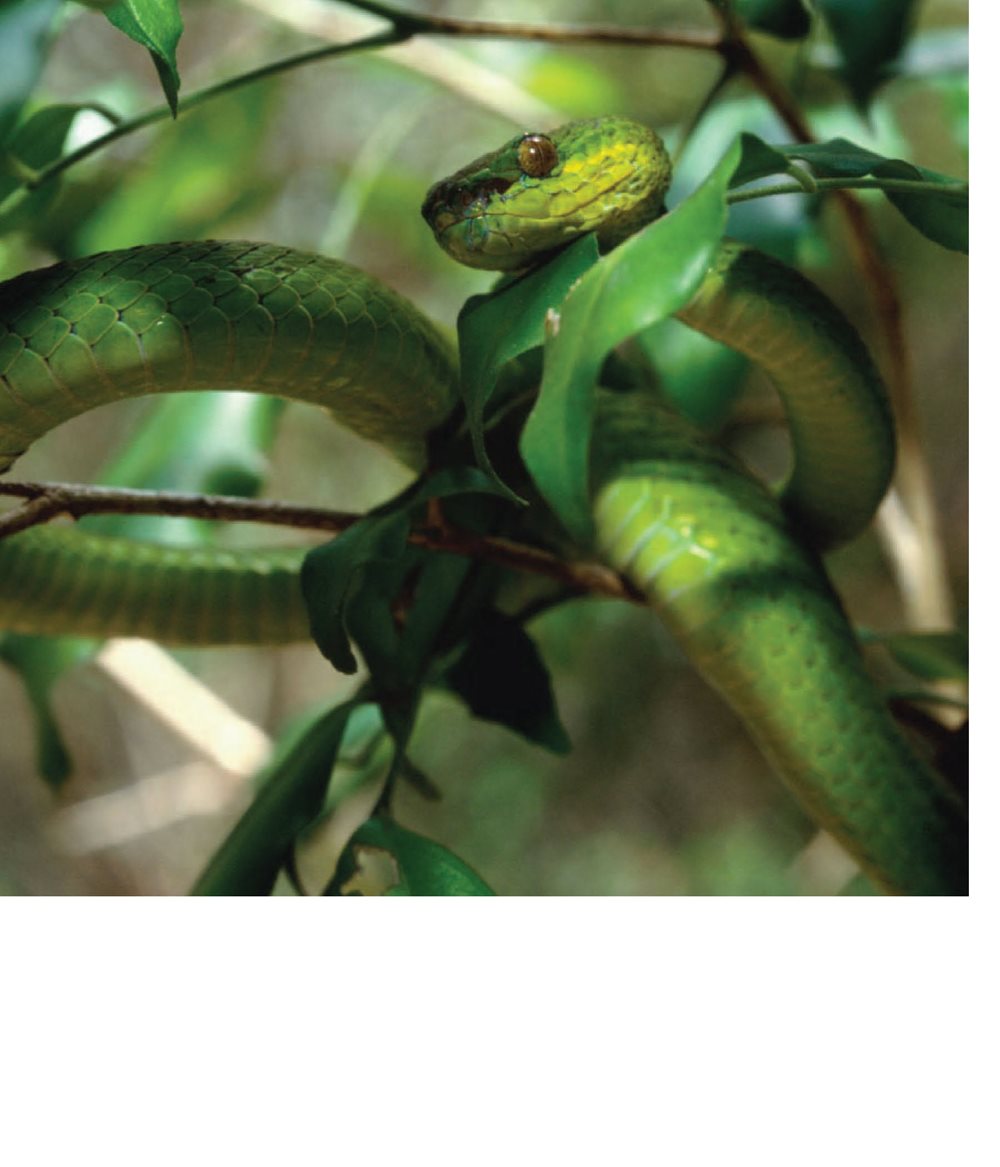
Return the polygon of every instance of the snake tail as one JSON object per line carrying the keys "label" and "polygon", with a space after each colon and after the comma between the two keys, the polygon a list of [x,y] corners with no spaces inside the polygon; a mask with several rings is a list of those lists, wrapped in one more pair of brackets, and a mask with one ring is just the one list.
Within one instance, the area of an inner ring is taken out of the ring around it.
{"label": "snake tail", "polygon": [[868,675],[852,630],[817,558],[796,539],[778,502],[723,450],[707,442],[654,403],[605,395],[600,407],[594,447],[595,519],[599,554],[642,589],[697,668],[733,708],[806,812],[840,841],[878,887],[889,893],[960,896],[968,891],[967,811],[897,728]]}

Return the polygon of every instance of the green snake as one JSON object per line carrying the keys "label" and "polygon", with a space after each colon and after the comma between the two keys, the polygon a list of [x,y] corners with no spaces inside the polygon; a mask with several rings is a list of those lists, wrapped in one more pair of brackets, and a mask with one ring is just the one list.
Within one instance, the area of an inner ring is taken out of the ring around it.
{"label": "green snake", "polygon": [[[866,672],[855,639],[816,553],[866,526],[893,475],[893,423],[877,371],[853,328],[812,284],[774,259],[727,241],[680,319],[759,362],[782,396],[792,439],[794,470],[777,495],[750,475],[736,459],[642,394],[601,392],[591,458],[596,553],[640,588],[702,673],[739,714],[771,764],[814,820],[838,838],[880,890],[906,894],[963,894],[967,887],[967,815],[959,800],[899,732]],[[0,473],[51,427],[94,406],[146,393],[215,389],[253,390],[315,403],[416,470],[422,466],[426,435],[448,417],[459,399],[454,343],[409,302],[369,275],[335,260],[267,244],[206,242],[143,246],[56,264],[0,284]],[[0,542],[0,627],[30,633],[147,636],[168,643],[271,643],[306,638],[308,625],[298,581],[301,552],[166,548],[59,528],[37,527]],[[547,134],[522,134],[433,187],[422,210],[440,245],[459,262],[491,270],[520,271],[590,230],[607,249],[661,214],[671,166],[658,135],[629,120],[611,117],[575,122]]]}

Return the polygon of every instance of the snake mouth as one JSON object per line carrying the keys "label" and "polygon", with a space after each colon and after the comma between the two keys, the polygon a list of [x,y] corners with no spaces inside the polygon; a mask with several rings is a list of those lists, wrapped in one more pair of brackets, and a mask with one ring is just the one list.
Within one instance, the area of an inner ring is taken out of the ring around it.
{"label": "snake mouth", "polygon": [[495,196],[504,194],[514,184],[512,179],[496,176],[472,185],[458,184],[451,180],[445,180],[431,189],[421,207],[421,215],[437,236],[458,224],[482,217],[489,212],[488,201]]}

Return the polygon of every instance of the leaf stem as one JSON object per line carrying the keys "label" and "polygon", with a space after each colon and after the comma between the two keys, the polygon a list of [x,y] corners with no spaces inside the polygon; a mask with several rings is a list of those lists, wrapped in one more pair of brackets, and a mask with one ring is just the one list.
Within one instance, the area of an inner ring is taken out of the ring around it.
{"label": "leaf stem", "polygon": [[742,191],[732,191],[727,196],[727,202],[732,205],[771,195],[817,193],[827,190],[869,189],[928,195],[938,195],[947,194],[968,197],[968,183],[938,183],[931,181],[887,178],[858,177],[854,178],[812,178],[813,190],[808,189],[799,181],[769,185]]}

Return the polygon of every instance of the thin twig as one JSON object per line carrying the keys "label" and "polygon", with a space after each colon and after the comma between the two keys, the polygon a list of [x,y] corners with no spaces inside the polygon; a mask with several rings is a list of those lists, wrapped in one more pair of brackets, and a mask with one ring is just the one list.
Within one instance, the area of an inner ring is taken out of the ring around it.
{"label": "thin twig", "polygon": [[37,482],[0,482],[0,493],[31,500],[22,507],[0,517],[0,539],[63,514],[78,518],[88,514],[105,513],[183,517],[228,521],[250,521],[299,528],[338,532],[342,531],[362,517],[356,514],[295,505],[276,501],[182,492],[137,490],[116,487]]}
{"label": "thin twig", "polygon": [[969,195],[968,184],[955,182],[943,183],[921,180],[858,177],[850,178],[810,178],[813,187],[809,188],[797,181],[728,192],[726,198],[730,205],[772,195],[791,194],[810,194],[819,192],[854,189],[863,190],[876,190],[929,195]]}
{"label": "thin twig", "polygon": [[365,0],[342,0],[347,6],[387,20],[410,35],[433,35],[453,37],[519,39],[557,43],[588,43],[669,47],[720,51],[720,38],[715,34],[695,31],[677,32],[648,27],[631,28],[604,24],[572,25],[542,25],[517,22],[493,22],[405,12],[390,6]]}
{"label": "thin twig", "polygon": [[[304,65],[339,56],[403,43],[411,34],[394,27],[386,31],[343,44],[327,45],[272,62],[192,93],[178,102],[178,116],[213,99],[252,83]],[[51,164],[41,169],[23,184],[23,189],[30,192],[35,190],[87,157],[125,136],[171,117],[170,108],[163,104],[134,117],[120,121],[104,134],[92,139],[79,148],[64,155]]]}
{"label": "thin twig", "polygon": [[[25,505],[0,517],[0,540],[64,514],[77,518],[94,513],[142,514],[230,521],[247,521],[337,533],[342,532],[365,516],[358,514],[290,504],[277,501],[179,492],[134,490],[115,487],[33,482],[0,482],[0,494],[29,499]],[[474,535],[453,528],[437,526],[414,529],[408,542],[435,551],[461,555],[556,580],[579,594],[596,594],[643,603],[642,595],[618,573],[597,563],[566,561],[544,549],[500,538]]]}

